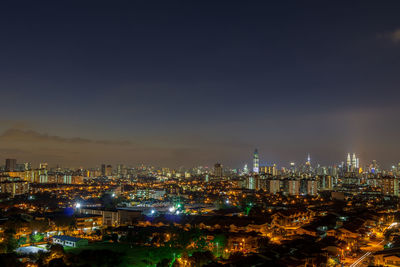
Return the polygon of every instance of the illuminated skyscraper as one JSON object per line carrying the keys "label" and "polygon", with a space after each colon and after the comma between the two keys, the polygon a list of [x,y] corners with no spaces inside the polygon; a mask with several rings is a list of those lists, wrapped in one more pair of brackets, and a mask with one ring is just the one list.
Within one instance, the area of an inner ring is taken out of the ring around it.
{"label": "illuminated skyscraper", "polygon": [[291,162],[290,165],[290,170],[293,174],[296,170],[296,166],[295,162]]}
{"label": "illuminated skyscraper", "polygon": [[258,175],[259,171],[259,156],[258,151],[259,150],[255,149],[253,157],[253,173],[257,173]]}
{"label": "illuminated skyscraper", "polygon": [[356,154],[354,153],[353,152],[352,160],[351,164],[353,169],[356,168],[357,162]]}
{"label": "illuminated skyscraper", "polygon": [[347,163],[346,161],[347,165],[347,168],[350,168],[351,164],[351,157],[349,152],[347,155]]}
{"label": "illuminated skyscraper", "polygon": [[346,168],[346,170],[349,172],[357,172],[360,167],[359,164],[359,158],[356,157],[356,153],[353,153],[351,157],[351,155],[349,152],[347,155]]}
{"label": "illuminated skyscraper", "polygon": [[248,174],[249,170],[248,169],[248,165],[246,164],[244,165],[243,174]]}

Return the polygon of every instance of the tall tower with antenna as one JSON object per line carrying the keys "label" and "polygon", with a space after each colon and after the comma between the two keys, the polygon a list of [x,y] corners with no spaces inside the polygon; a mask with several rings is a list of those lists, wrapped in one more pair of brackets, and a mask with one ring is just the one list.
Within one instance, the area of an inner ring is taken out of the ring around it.
{"label": "tall tower with antenna", "polygon": [[351,165],[352,165],[352,168],[356,168],[357,164],[357,160],[356,155],[357,154],[353,153]]}
{"label": "tall tower with antenna", "polygon": [[258,174],[259,172],[259,156],[258,151],[256,148],[253,155],[253,173],[254,173]]}

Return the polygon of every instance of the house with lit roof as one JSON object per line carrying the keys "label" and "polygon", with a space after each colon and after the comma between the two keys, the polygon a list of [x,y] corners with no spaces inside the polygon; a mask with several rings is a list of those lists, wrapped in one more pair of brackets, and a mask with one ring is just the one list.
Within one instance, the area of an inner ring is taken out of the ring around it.
{"label": "house with lit roof", "polygon": [[86,239],[80,238],[64,235],[56,235],[52,237],[52,243],[54,244],[58,244],[63,246],[74,247],[80,247],[88,245],[88,240]]}

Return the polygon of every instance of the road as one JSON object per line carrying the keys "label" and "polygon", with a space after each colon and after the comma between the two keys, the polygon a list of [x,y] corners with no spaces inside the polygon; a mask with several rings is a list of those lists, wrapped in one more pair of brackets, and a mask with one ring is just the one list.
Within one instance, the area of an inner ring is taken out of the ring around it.
{"label": "road", "polygon": [[[385,241],[385,239],[375,245],[367,252],[360,257],[349,266],[352,267],[356,267],[359,265],[372,254],[377,251],[382,250],[384,245],[383,244]],[[398,222],[394,222],[386,228],[383,232],[383,233],[387,232],[385,231],[392,228],[398,228],[400,225]]]}
{"label": "road", "polygon": [[359,265],[373,253],[375,252],[383,249],[381,245],[383,244],[385,240],[380,241],[378,244],[374,246],[372,250],[367,252],[360,257],[349,266],[351,267],[355,267]]}

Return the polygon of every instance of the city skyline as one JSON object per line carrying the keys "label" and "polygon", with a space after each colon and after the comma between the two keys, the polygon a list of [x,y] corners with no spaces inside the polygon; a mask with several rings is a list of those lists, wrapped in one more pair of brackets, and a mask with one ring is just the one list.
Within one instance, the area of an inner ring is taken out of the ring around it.
{"label": "city skyline", "polygon": [[248,161],[248,153],[256,146],[263,152],[263,161],[284,165],[291,161],[301,162],[308,151],[323,165],[340,160],[347,151],[356,151],[365,163],[375,159],[387,167],[399,161],[399,141],[400,127],[397,123],[399,86],[400,28],[397,3],[376,5],[374,1],[337,2],[326,5],[313,0],[307,3],[254,3],[247,5],[234,1],[229,4],[204,2],[191,5],[177,2],[163,3],[155,7],[146,3],[129,3],[110,5],[98,1],[95,6],[87,3],[50,4],[45,6],[28,2],[24,5],[9,3],[2,5],[0,27],[7,42],[0,43],[0,86],[3,100],[0,110],[4,115],[0,121],[0,160],[11,157],[34,162],[46,162],[68,166],[93,166],[102,162],[143,163],[173,166],[209,165],[222,160],[225,165],[239,166]]}
{"label": "city skyline", "polygon": [[[185,160],[179,161],[167,159],[170,155],[170,151],[164,150],[165,154],[160,156],[159,151],[152,153],[152,149],[141,147],[138,149],[143,149],[141,154],[136,154],[132,157],[127,157],[123,154],[119,154],[118,149],[127,150],[132,150],[133,142],[122,140],[93,140],[77,137],[67,138],[59,136],[51,136],[47,134],[41,134],[31,130],[11,129],[0,135],[0,143],[4,142],[0,152],[0,160],[3,161],[8,158],[18,158],[25,162],[30,162],[37,165],[43,162],[47,162],[54,166],[58,165],[65,167],[95,167],[103,162],[107,162],[115,165],[119,164],[136,165],[150,165],[170,167],[176,168],[183,167],[189,168],[204,165],[211,166],[216,162],[221,162],[225,165],[235,168],[240,168],[244,164],[253,164],[253,159],[251,158],[251,148],[245,153],[235,155],[234,160],[232,160],[232,156],[228,151],[224,154],[226,158],[210,157],[210,151],[203,150],[199,150],[195,152],[200,154],[200,158],[195,158],[188,164],[184,164]],[[289,166],[292,161],[298,164],[307,163],[310,152],[298,151],[292,154],[296,156],[285,159],[272,155],[271,151],[267,149],[262,151],[264,156],[260,158],[260,166],[265,165],[277,164],[278,166],[285,167]],[[329,162],[322,152],[322,154],[313,154],[313,163],[323,166],[329,166],[338,165],[347,160],[343,158],[351,152],[336,151],[337,158]],[[68,151],[69,155],[74,154],[84,154],[89,152],[89,160],[73,159],[75,160],[65,160],[65,154],[58,156],[48,152],[54,149],[58,145],[62,145],[66,148],[76,147],[76,151]],[[380,162],[381,166],[387,169],[398,164],[400,160],[385,161],[364,152],[359,152],[356,154],[362,158],[360,165],[364,166],[368,165],[374,160]],[[22,150],[31,142],[38,147],[45,147],[45,153],[32,156],[32,152]],[[114,154],[106,156],[98,153],[98,149],[110,152],[111,147]],[[6,147],[11,144],[10,148]]]}
{"label": "city skyline", "polygon": [[[49,163],[51,168],[93,169],[98,169],[102,170],[105,166],[109,166],[114,169],[121,167],[128,168],[135,168],[139,166],[149,166],[157,168],[167,168],[188,170],[202,167],[209,168],[211,171],[213,165],[217,164],[224,168],[227,168],[233,170],[242,170],[246,169],[248,165],[253,165],[251,173],[258,174],[259,170],[264,167],[288,168],[305,166],[322,167],[324,168],[329,167],[342,168],[351,171],[351,168],[361,169],[370,167],[377,164],[381,170],[388,170],[400,168],[400,162],[389,164],[382,163],[374,159],[368,162],[366,161],[362,162],[359,157],[356,157],[356,153],[347,153],[346,159],[339,160],[325,165],[318,162],[318,160],[311,159],[310,153],[306,154],[305,160],[295,161],[289,161],[284,164],[279,164],[273,161],[269,162],[260,160],[258,149],[256,148],[253,152],[251,160],[249,157],[248,162],[243,162],[242,165],[234,166],[225,165],[222,160],[215,163],[207,164],[199,164],[191,166],[187,166],[181,165],[177,166],[157,165],[151,163],[113,162],[109,160],[90,166],[85,166],[81,164],[76,166],[69,166],[58,163]],[[36,169],[38,167],[32,167],[32,165],[40,166],[44,164],[47,168],[49,161],[39,161],[37,162],[33,161],[19,160],[17,165],[28,165],[31,169]],[[7,172],[7,166],[11,164],[15,167],[17,164],[17,158],[5,158],[5,163],[4,167]]]}

